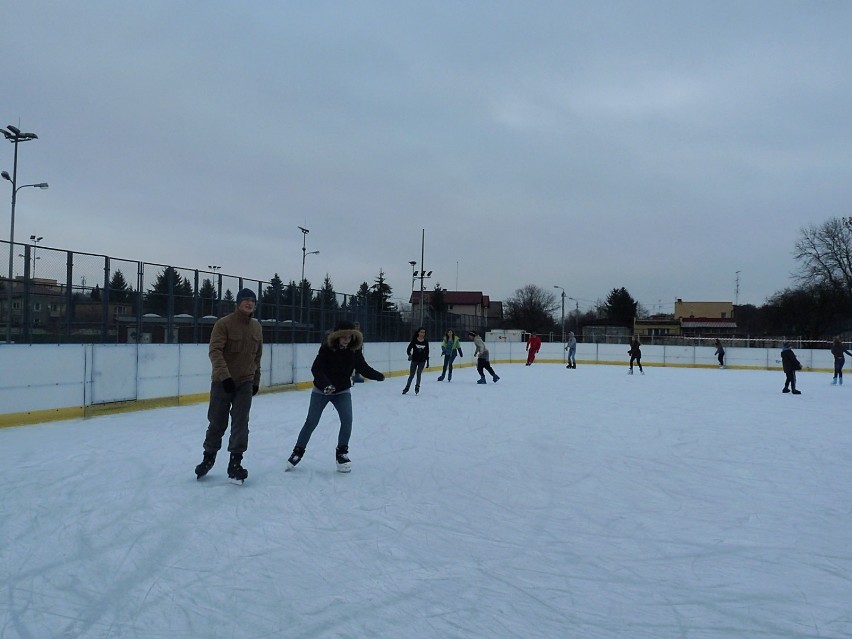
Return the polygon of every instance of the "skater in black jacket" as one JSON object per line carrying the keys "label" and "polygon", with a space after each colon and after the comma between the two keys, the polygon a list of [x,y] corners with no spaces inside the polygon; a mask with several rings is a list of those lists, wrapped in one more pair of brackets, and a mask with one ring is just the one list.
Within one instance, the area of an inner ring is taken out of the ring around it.
{"label": "skater in black jacket", "polygon": [[785,382],[782,393],[792,392],[796,396],[802,393],[796,388],[796,371],[801,370],[802,366],[792,350],[789,342],[784,342],[782,348],[781,356],[782,366],[786,376]]}
{"label": "skater in black jacket", "polygon": [[842,370],[845,363],[844,353],[852,357],[852,353],[845,349],[841,341],[840,337],[835,337],[831,349],[834,359],[834,376],[832,381],[832,385],[843,384],[843,374]]}
{"label": "skater in black jacket", "polygon": [[340,420],[340,427],[336,452],[337,470],[343,472],[350,472],[350,461],[348,457],[348,446],[352,427],[351,378],[353,370],[357,370],[363,377],[378,381],[384,381],[384,375],[370,367],[364,359],[361,349],[363,342],[362,335],[351,322],[341,320],[327,336],[312,365],[313,383],[308,414],[291,455],[288,460],[286,470],[292,470],[301,460],[313,432],[319,422],[323,411],[328,403],[332,403],[337,410]]}
{"label": "skater in black jacket", "polygon": [[416,374],[415,390],[415,394],[419,394],[421,378],[424,367],[428,366],[429,356],[429,344],[426,338],[426,333],[425,328],[421,327],[417,329],[407,348],[408,359],[410,362],[410,373],[402,394],[406,394],[410,389],[412,380]]}
{"label": "skater in black jacket", "polygon": [[628,374],[633,374],[633,365],[634,361],[637,363],[640,373],[644,375],[644,373],[641,362],[641,345],[638,336],[634,336],[630,344],[630,348],[628,354],[630,355],[629,370]]}

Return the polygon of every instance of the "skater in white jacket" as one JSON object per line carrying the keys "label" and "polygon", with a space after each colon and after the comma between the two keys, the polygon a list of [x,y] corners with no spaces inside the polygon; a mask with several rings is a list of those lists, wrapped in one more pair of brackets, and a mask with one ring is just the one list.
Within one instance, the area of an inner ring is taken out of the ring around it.
{"label": "skater in white jacket", "polygon": [[577,341],[575,336],[573,332],[569,332],[567,342],[566,340],[565,350],[568,351],[567,364],[566,368],[572,369],[576,369],[576,361],[575,357]]}
{"label": "skater in white jacket", "polygon": [[474,355],[477,359],[477,371],[480,375],[480,379],[476,381],[479,384],[487,384],[484,373],[486,370],[491,374],[493,382],[496,383],[500,378],[494,371],[490,364],[489,357],[489,352],[483,341],[475,331],[469,331],[468,335],[473,341],[475,345],[475,351]]}

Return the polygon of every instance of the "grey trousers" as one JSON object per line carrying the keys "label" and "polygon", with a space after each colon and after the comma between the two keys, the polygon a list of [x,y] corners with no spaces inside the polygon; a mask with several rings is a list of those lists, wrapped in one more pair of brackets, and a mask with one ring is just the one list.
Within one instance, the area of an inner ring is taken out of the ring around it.
{"label": "grey trousers", "polygon": [[211,383],[210,397],[208,415],[209,424],[203,446],[204,452],[218,452],[221,448],[223,436],[228,427],[228,420],[230,415],[231,431],[228,447],[228,452],[243,454],[246,450],[248,445],[249,427],[249,415],[252,402],[252,390],[253,382],[250,380],[237,386],[236,391],[232,394],[227,393],[220,382]]}

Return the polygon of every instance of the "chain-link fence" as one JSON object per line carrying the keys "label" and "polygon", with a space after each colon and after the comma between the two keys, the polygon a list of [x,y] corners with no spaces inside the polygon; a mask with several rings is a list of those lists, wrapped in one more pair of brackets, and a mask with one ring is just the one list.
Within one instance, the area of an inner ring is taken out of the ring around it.
{"label": "chain-link fence", "polygon": [[[255,291],[258,301],[255,315],[262,323],[266,343],[317,342],[341,319],[359,323],[368,341],[409,341],[420,321],[401,300],[379,301],[375,298],[300,287],[277,279],[265,281],[220,273],[217,266],[205,270],[114,258],[108,256],[0,241],[0,258],[6,266],[12,254],[12,273],[0,276],[0,343],[207,343],[215,320],[234,311],[236,294],[245,287]],[[431,340],[438,339],[449,327],[462,335],[469,330],[486,331],[488,321],[476,316],[434,312],[429,308],[422,321]]]}

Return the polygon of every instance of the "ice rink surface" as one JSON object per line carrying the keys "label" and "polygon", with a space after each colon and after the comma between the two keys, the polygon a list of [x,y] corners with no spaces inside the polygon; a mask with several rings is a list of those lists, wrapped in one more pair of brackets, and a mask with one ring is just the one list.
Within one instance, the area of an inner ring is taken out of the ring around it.
{"label": "ice rink surface", "polygon": [[254,399],[245,486],[226,480],[226,452],[203,481],[194,478],[206,426],[206,404],[0,430],[0,639],[85,639],[450,638],[849,638],[852,629],[852,384],[833,388],[828,374],[799,374],[802,396],[781,395],[782,372],[646,368],[647,375],[626,376],[626,367],[580,366],[577,370],[541,363],[530,366],[496,364],[500,383],[477,386],[473,369],[457,369],[452,383],[436,382],[437,373],[427,373],[419,396],[401,394],[404,377],[353,388],[355,422],[350,446],[353,471],[347,475],[334,471],[337,415],[329,405],[301,464],[291,473],[283,468],[308,409],[308,391],[262,394]]}

